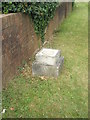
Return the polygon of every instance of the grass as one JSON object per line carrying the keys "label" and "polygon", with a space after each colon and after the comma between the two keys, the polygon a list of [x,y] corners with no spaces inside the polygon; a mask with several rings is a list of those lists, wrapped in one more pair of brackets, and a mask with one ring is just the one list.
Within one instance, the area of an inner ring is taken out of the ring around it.
{"label": "grass", "polygon": [[1,120],[2,116],[1,112],[2,110],[2,95],[0,90],[0,120]]}
{"label": "grass", "polygon": [[55,32],[53,41],[52,41],[51,45],[47,44],[46,47],[56,48],[57,49],[61,49],[62,53],[62,54],[65,58],[64,65],[62,71],[60,75],[57,79],[52,78],[36,77],[32,77],[31,74],[31,68],[29,67],[29,63],[25,65],[25,67],[20,76],[15,77],[15,79],[11,81],[8,88],[4,90],[3,91],[3,109],[5,108],[7,113],[3,114],[3,118],[20,118],[18,117],[27,118],[33,118],[31,117],[38,118],[87,118],[88,116],[88,28],[87,30],[88,24],[88,4],[86,3],[77,3],[77,4],[73,11],[68,17]]}

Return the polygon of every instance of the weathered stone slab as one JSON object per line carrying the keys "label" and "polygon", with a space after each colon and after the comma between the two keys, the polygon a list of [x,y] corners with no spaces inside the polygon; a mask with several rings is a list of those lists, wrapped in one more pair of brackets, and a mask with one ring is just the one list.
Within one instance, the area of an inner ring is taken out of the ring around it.
{"label": "weathered stone slab", "polygon": [[38,62],[40,61],[35,61],[32,65],[32,73],[35,77],[35,75],[38,76],[45,76],[58,77],[59,73],[60,73],[61,69],[62,66],[64,61],[64,57],[59,57],[59,61],[53,65],[46,64],[44,63],[45,64]]}
{"label": "weathered stone slab", "polygon": [[57,63],[59,60],[61,53],[61,51],[60,50],[52,49],[42,48],[44,49],[42,49],[37,53],[35,59],[36,57],[36,61],[38,61],[40,63],[51,65],[57,64]]}

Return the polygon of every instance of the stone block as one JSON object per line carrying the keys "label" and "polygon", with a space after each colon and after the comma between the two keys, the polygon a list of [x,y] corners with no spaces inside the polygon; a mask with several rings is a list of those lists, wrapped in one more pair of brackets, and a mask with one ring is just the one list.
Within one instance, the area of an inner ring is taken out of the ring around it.
{"label": "stone block", "polygon": [[32,74],[35,76],[45,76],[54,77],[58,77],[59,73],[60,73],[61,69],[62,66],[64,61],[64,57],[59,57],[59,61],[56,63],[52,65],[51,64],[49,65],[50,64],[41,63],[38,61],[33,62],[32,67]]}
{"label": "stone block", "polygon": [[49,65],[54,65],[58,63],[56,62],[58,62],[61,55],[61,51],[60,50],[52,49],[42,48],[36,55],[35,59],[37,60],[35,61],[39,61],[37,62]]}

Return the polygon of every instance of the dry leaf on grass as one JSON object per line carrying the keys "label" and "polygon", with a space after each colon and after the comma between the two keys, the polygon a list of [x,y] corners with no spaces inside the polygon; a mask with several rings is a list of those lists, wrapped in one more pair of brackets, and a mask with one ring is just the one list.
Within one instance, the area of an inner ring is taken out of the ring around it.
{"label": "dry leaf on grass", "polygon": [[15,109],[12,107],[9,109],[12,111]]}
{"label": "dry leaf on grass", "polygon": [[48,80],[44,77],[46,76],[40,76],[40,79],[43,80]]}

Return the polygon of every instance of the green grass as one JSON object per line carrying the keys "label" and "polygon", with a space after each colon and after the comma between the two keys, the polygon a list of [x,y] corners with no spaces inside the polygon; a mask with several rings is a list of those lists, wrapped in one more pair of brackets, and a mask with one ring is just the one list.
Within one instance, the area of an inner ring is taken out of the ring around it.
{"label": "green grass", "polygon": [[0,90],[0,120],[1,120],[2,116],[1,114],[2,108],[2,94]]}
{"label": "green grass", "polygon": [[[87,3],[79,3],[78,2],[77,7],[75,7],[73,11],[55,32],[53,41],[52,41],[51,45],[47,44],[46,47],[56,48],[57,49],[61,49],[62,53],[62,54],[65,58],[64,65],[62,71],[60,75],[57,79],[52,78],[48,78],[32,77],[29,65],[26,65],[25,68],[20,76],[18,76],[13,80],[10,82],[9,87],[5,90],[3,90],[3,109],[5,108],[7,113],[3,114],[4,119],[5,118],[15,118],[19,117],[28,118],[34,117],[35,118],[87,118],[88,116],[88,7]],[[14,107],[14,110],[9,109]]]}

